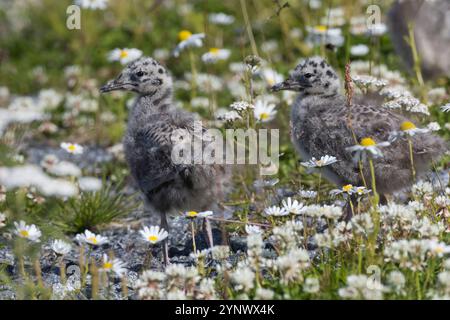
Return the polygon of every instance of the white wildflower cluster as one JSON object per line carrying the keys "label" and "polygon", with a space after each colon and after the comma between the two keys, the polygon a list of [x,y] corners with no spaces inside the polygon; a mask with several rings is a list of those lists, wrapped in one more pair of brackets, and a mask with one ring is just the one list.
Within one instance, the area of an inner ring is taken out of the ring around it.
{"label": "white wildflower cluster", "polygon": [[352,79],[355,84],[360,88],[366,90],[364,91],[371,90],[379,90],[383,88],[388,85],[388,81],[383,79],[378,79],[374,77],[367,75],[357,75],[352,78]]}
{"label": "white wildflower cluster", "polygon": [[368,213],[360,213],[362,214],[355,215],[351,220],[352,229],[355,234],[364,236],[366,237],[373,232],[374,228],[374,224],[372,218],[372,216]]}
{"label": "white wildflower cluster", "polygon": [[353,238],[352,228],[352,224],[341,221],[331,228],[329,228],[322,232],[314,234],[314,239],[318,247],[323,248],[334,248],[338,247],[342,244],[347,243]]}
{"label": "white wildflower cluster", "polygon": [[179,264],[172,264],[167,267],[164,272],[160,272],[151,270],[144,271],[136,283],[135,287],[140,298],[145,300],[162,299],[178,300],[195,299],[217,299],[217,295],[214,280],[200,277],[197,268],[193,267],[189,267]]}
{"label": "white wildflower cluster", "polygon": [[231,109],[236,111],[237,112],[242,112],[246,111],[250,109],[254,109],[255,107],[250,103],[246,101],[239,101],[232,103],[230,106]]}
{"label": "white wildflower cluster", "polygon": [[316,218],[323,218],[333,220],[338,220],[342,215],[342,208],[334,205],[311,205],[309,206],[308,206],[304,209],[305,215]]}
{"label": "white wildflower cluster", "polygon": [[400,271],[396,270],[389,272],[387,279],[387,287],[389,291],[401,296],[405,294],[404,288],[406,283],[406,280],[404,274]]}
{"label": "white wildflower cluster", "polygon": [[393,239],[409,236],[413,236],[423,238],[428,238],[435,237],[445,230],[445,227],[442,221],[433,222],[426,216],[421,216],[418,212],[424,208],[418,207],[416,202],[411,202],[407,205],[404,205],[392,203],[386,206],[382,206],[378,209],[382,215],[382,223],[386,232],[386,239]]}
{"label": "white wildflower cluster", "polygon": [[303,235],[301,231],[303,230],[303,226],[301,222],[289,221],[281,225],[274,227],[272,231],[272,235],[271,238],[277,245],[279,247],[285,251],[296,248],[298,244],[303,243]]}
{"label": "white wildflower cluster", "polygon": [[339,296],[345,299],[352,299],[377,300],[381,300],[383,297],[384,286],[376,280],[372,279],[365,275],[349,275],[347,278],[347,286],[338,290]]}
{"label": "white wildflower cluster", "polygon": [[441,256],[450,252],[450,247],[436,241],[437,240],[421,239],[410,239],[412,240],[403,239],[401,240],[395,241],[387,245],[384,250],[385,260],[396,264],[403,269],[409,269],[413,271],[421,271],[426,265],[427,259],[430,255]]}
{"label": "white wildflower cluster", "polygon": [[411,190],[412,194],[418,198],[430,197],[433,193],[433,185],[429,182],[421,180],[420,180],[412,186]]}
{"label": "white wildflower cluster", "polygon": [[440,272],[437,276],[437,283],[436,290],[432,293],[430,297],[434,300],[449,300],[450,298],[450,272],[447,268],[447,270]]}
{"label": "white wildflower cluster", "polygon": [[285,254],[280,256],[273,260],[267,263],[269,267],[279,274],[281,283],[287,285],[291,283],[295,283],[302,282],[304,278],[303,274],[310,266],[310,258],[307,250],[299,248],[295,248],[290,250]]}
{"label": "white wildflower cluster", "polygon": [[231,280],[234,286],[235,290],[240,291],[247,293],[255,287],[255,280],[256,276],[254,271],[248,266],[242,263],[239,263],[235,270],[231,273]]}
{"label": "white wildflower cluster", "polygon": [[379,92],[384,96],[390,100],[383,104],[383,107],[390,109],[402,109],[412,113],[416,113],[428,115],[430,114],[427,106],[414,97],[412,95],[409,91],[403,89],[389,88],[385,88]]}
{"label": "white wildflower cluster", "polygon": [[237,112],[233,110],[229,111],[227,111],[221,112],[216,115],[217,120],[229,122],[233,122],[242,119],[241,115]]}

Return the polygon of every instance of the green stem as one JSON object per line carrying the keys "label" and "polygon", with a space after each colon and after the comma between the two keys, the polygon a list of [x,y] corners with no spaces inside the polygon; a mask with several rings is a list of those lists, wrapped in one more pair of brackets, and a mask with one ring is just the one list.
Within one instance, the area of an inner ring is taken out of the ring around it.
{"label": "green stem", "polygon": [[245,26],[247,31],[251,46],[252,52],[254,55],[259,56],[256,44],[251,26],[247,10],[245,3],[245,0],[240,0],[240,2],[242,13],[244,18]]}
{"label": "green stem", "polygon": [[318,184],[317,197],[317,203],[321,202],[320,201],[320,194],[321,182],[322,178],[321,180],[322,173],[320,169],[319,170],[319,180]]}
{"label": "green stem", "polygon": [[191,80],[191,99],[195,98],[196,97],[197,83],[197,72],[195,62],[195,57],[192,48],[189,48],[189,55],[191,70],[192,75]]}
{"label": "green stem", "polygon": [[418,300],[422,300],[421,288],[420,281],[420,277],[419,272],[416,271],[415,274],[415,281],[417,294],[417,298]]}
{"label": "green stem", "polygon": [[374,209],[375,209],[379,202],[379,196],[376,189],[376,184],[375,171],[373,162],[372,158],[369,158],[369,163],[371,176],[371,180],[373,193],[373,203]]}
{"label": "green stem", "polygon": [[195,227],[193,219],[191,222],[192,241],[193,247],[193,252],[195,253],[197,252],[196,248],[195,233]]}
{"label": "green stem", "polygon": [[416,172],[414,164],[413,150],[413,146],[411,137],[408,137],[408,141],[409,151],[411,167],[411,169],[414,183],[416,180]]}

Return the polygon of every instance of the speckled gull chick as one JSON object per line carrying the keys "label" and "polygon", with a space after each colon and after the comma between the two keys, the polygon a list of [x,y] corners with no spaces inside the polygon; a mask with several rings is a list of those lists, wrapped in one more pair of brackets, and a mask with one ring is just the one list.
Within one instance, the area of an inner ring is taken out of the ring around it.
{"label": "speckled gull chick", "polygon": [[[129,64],[116,79],[109,82],[100,89],[101,93],[116,90],[123,90],[135,92],[138,96],[129,116],[127,131],[123,140],[126,159],[132,175],[144,196],[146,211],[151,213],[158,212],[161,216],[161,224],[164,229],[169,230],[166,214],[176,211],[202,211],[208,209],[214,204],[221,200],[228,180],[228,172],[224,167],[214,164],[180,164],[173,161],[171,156],[173,147],[172,134],[179,129],[184,129],[192,133],[194,129],[195,116],[174,106],[172,99],[172,81],[171,77],[164,67],[154,59],[148,57],[144,57]],[[168,244],[165,240],[164,249],[164,259],[168,263]]]}
{"label": "speckled gull chick", "polygon": [[[354,160],[354,154],[347,149],[360,143],[363,138],[370,138],[377,143],[391,142],[389,146],[380,147],[383,156],[374,160],[377,191],[381,194],[389,194],[408,187],[413,183],[413,178],[410,159],[409,146],[405,137],[401,137],[392,142],[392,133],[400,131],[402,124],[410,123],[408,119],[380,106],[354,104],[348,109],[345,97],[340,93],[341,87],[339,77],[330,65],[323,59],[319,57],[313,57],[305,60],[292,71],[288,79],[272,87],[272,91],[291,90],[299,93],[292,106],[291,115],[291,138],[293,143],[303,159],[308,160],[312,157],[319,158],[325,155],[335,156],[339,161],[322,169],[326,177],[332,182],[340,186],[351,184],[357,186],[363,185],[358,162]],[[411,137],[412,141],[415,170],[418,178],[427,173],[432,160],[438,160],[448,147],[442,139],[429,133],[420,133]],[[363,164],[363,170],[367,185],[372,185],[367,158]]]}

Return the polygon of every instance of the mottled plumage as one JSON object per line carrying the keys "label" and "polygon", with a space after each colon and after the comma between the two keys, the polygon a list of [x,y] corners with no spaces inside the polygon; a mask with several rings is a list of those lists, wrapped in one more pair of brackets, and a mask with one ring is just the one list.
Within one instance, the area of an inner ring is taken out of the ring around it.
{"label": "mottled plumage", "polygon": [[212,165],[175,163],[172,159],[172,150],[174,146],[171,135],[179,129],[183,129],[190,133],[194,133],[194,123],[196,119],[194,115],[174,107],[172,100],[172,81],[170,76],[163,66],[151,58],[145,57],[129,64],[115,80],[111,81],[102,88],[102,92],[117,90],[129,90],[139,94],[130,114],[126,133],[124,139],[124,146],[125,154],[131,173],[145,197],[147,211],[151,213],[158,212],[161,216],[163,227],[167,229],[166,213],[191,210],[200,211],[211,208],[213,204],[221,200],[228,178],[228,171],[220,165]]}
{"label": "mottled plumage", "polygon": [[[331,181],[341,186],[349,183],[355,185],[363,185],[358,164],[353,161],[352,154],[345,149],[358,143],[362,138],[370,137],[378,143],[387,141],[392,133],[399,130],[402,123],[409,120],[404,117],[380,106],[374,106],[354,104],[348,109],[345,97],[339,93],[340,87],[339,78],[335,72],[323,59],[317,57],[308,59],[297,67],[286,81],[274,86],[273,90],[297,90],[299,94],[292,107],[291,116],[291,130],[292,140],[301,157],[307,160],[312,157],[319,158],[324,155],[333,155],[340,161],[324,168],[325,175]],[[375,171],[377,190],[384,195],[410,186],[413,181],[407,139],[399,138],[389,146],[381,149],[384,156],[375,160]],[[415,166],[418,177],[426,173],[432,159],[436,160],[443,154],[447,147],[442,139],[429,133],[425,133],[412,136]],[[370,183],[369,164],[363,163],[365,180]]]}

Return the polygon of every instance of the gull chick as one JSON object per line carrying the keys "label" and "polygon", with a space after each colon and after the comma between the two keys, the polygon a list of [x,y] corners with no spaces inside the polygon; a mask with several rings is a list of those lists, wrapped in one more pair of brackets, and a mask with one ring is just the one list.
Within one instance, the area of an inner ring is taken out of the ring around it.
{"label": "gull chick", "polygon": [[[380,106],[353,104],[349,107],[344,96],[340,92],[341,87],[339,77],[330,65],[323,59],[319,57],[313,57],[307,59],[298,65],[284,82],[272,86],[272,91],[289,90],[298,92],[298,96],[292,105],[291,116],[291,139],[296,149],[304,160],[308,160],[314,157],[319,160],[321,156],[328,155],[335,156],[338,161],[327,166],[322,169],[328,180],[340,186],[351,184],[357,186],[364,185],[359,165],[351,151],[355,145],[359,147],[360,143],[368,145],[377,144],[378,156],[374,161],[375,171],[375,178],[377,190],[381,195],[389,194],[407,187],[413,183],[409,147],[406,137],[401,137],[392,141],[392,134],[400,132],[405,125],[414,126],[408,119]],[[425,132],[411,136],[415,171],[418,178],[424,175],[428,170],[432,160],[437,161],[447,148],[446,144],[441,138]],[[362,157],[363,175],[367,184],[371,186],[371,176],[369,168],[368,157]]]}
{"label": "gull chick", "polygon": [[[115,80],[110,81],[99,90],[103,92],[122,90],[134,92],[138,95],[129,115],[127,130],[123,141],[125,154],[131,173],[144,197],[146,210],[151,213],[156,212],[160,214],[162,227],[168,231],[167,214],[176,211],[186,211],[191,210],[204,211],[222,199],[224,189],[228,179],[228,173],[223,166],[214,164],[179,163],[173,160],[172,153],[174,146],[173,137],[180,129],[189,134],[194,134],[195,119],[194,115],[175,107],[172,100],[172,81],[171,77],[165,68],[155,60],[149,57],[143,57],[127,65]],[[169,261],[167,238],[164,244],[164,253],[165,263]]]}

